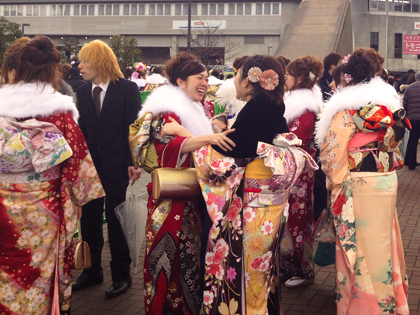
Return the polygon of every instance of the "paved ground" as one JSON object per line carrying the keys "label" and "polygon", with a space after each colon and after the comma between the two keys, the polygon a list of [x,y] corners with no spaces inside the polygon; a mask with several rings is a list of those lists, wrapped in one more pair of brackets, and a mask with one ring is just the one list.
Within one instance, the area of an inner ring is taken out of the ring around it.
{"label": "paved ground", "polygon": [[[397,206],[405,251],[409,282],[409,297],[410,315],[420,315],[420,180],[420,166],[414,171],[409,171],[406,167],[398,172],[399,180],[398,202]],[[125,295],[112,299],[105,299],[104,294],[111,284],[111,280],[109,264],[110,256],[109,248],[106,242],[103,254],[103,263],[105,280],[102,285],[93,286],[73,294],[72,309],[74,315],[93,314],[103,315],[112,314],[122,314],[126,315],[135,314],[144,314],[142,262],[144,258],[144,251],[142,251],[138,267],[139,273],[133,276],[133,285]],[[335,280],[335,270],[333,265],[329,267],[317,267],[315,283],[303,288],[289,289],[283,286],[282,297],[285,315],[335,315],[335,294],[334,290]],[[136,193],[145,198],[147,197],[145,186],[149,179],[149,175],[144,172],[140,181],[135,185]],[[73,274],[75,278],[81,273],[77,271]]]}

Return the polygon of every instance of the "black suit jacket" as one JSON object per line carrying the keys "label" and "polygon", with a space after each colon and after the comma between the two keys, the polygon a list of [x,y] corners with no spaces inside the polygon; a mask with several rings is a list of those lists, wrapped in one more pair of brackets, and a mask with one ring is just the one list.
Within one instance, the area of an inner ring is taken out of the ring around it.
{"label": "black suit jacket", "polygon": [[106,92],[99,118],[97,116],[94,107],[92,96],[92,82],[89,82],[79,88],[77,95],[78,106],[80,114],[79,121],[79,125],[86,139],[93,161],[95,165],[101,165],[102,170],[100,175],[101,180],[118,181],[128,180],[128,166],[133,166],[128,140],[129,127],[136,119],[141,106],[141,100],[137,85],[133,82],[124,79],[120,79],[114,83],[110,82]]}

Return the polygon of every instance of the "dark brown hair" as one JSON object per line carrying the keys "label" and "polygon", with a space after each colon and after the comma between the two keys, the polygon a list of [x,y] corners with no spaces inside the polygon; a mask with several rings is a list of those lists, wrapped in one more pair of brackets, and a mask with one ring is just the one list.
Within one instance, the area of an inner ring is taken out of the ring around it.
{"label": "dark brown hair", "polygon": [[248,55],[244,55],[244,56],[236,58],[233,63],[233,68],[236,69],[236,72],[241,68],[245,61],[249,59],[251,57]]}
{"label": "dark brown hair", "polygon": [[126,68],[124,71],[123,76],[124,74],[124,79],[125,79],[129,80],[131,77],[133,73],[133,70],[130,68]]}
{"label": "dark brown hair", "polygon": [[284,72],[287,72],[285,71],[287,66],[290,62],[290,59],[287,58],[281,55],[279,55],[275,57],[280,63],[283,68],[284,68]]}
{"label": "dark brown hair", "polygon": [[13,70],[16,69],[17,65],[17,59],[16,61],[17,54],[15,53],[18,49],[23,47],[27,45],[27,44],[31,39],[27,37],[23,37],[14,41],[7,49],[4,54],[3,59],[3,63],[1,71],[2,78],[6,81],[4,82],[10,84],[7,74],[8,72]]}
{"label": "dark brown hair", "polygon": [[375,72],[373,63],[371,59],[367,55],[358,53],[353,53],[345,65],[345,74],[351,75],[351,81],[348,83],[354,84],[358,84],[362,82],[368,82],[375,77]]}
{"label": "dark brown hair", "polygon": [[[319,80],[322,76],[323,65],[321,61],[313,56],[309,55],[297,59],[288,64],[286,68],[288,73],[292,76],[296,78],[295,84],[290,90],[301,89],[311,89]],[[312,73],[315,77],[311,80],[310,73]],[[301,81],[298,82],[300,77]]]}
{"label": "dark brown hair", "polygon": [[179,78],[186,81],[189,76],[199,74],[206,70],[206,68],[198,59],[195,55],[185,52],[181,52],[171,59],[167,61],[165,67],[166,73],[169,79],[170,83],[176,86],[178,85],[176,81]]}
{"label": "dark brown hair", "polygon": [[324,66],[324,70],[328,71],[330,70],[332,65],[333,65],[337,66],[340,62],[342,58],[342,56],[337,53],[332,52],[325,57],[324,58],[323,62]]}
{"label": "dark brown hair", "polygon": [[334,68],[334,70],[332,72],[332,77],[335,82],[337,87],[338,87],[341,82],[341,74],[345,75],[344,74],[346,70],[346,66],[345,64],[341,64]]}
{"label": "dark brown hair", "polygon": [[385,60],[380,53],[375,50],[372,48],[360,48],[356,50],[355,50],[353,54],[353,56],[359,56],[363,55],[368,59],[372,66],[375,73],[376,74],[381,75],[382,73],[383,65]]}
{"label": "dark brown hair", "polygon": [[259,81],[255,82],[251,82],[253,89],[253,99],[257,104],[261,102],[265,102],[272,105],[277,106],[284,106],[283,100],[284,92],[284,73],[282,68],[278,60],[273,57],[269,56],[257,55],[248,58],[243,64],[241,68],[242,73],[241,76],[242,80],[248,77],[248,72],[252,67],[256,67],[260,68],[263,73],[266,70],[272,69],[278,74],[279,78],[279,84],[275,89],[270,91],[262,88]]}
{"label": "dark brown hair", "polygon": [[[6,59],[15,58],[16,64],[12,67],[7,66],[7,71],[16,70],[15,78],[13,83],[22,82],[28,83],[37,82],[41,82],[45,84],[50,83],[56,90],[60,88],[59,79],[61,75],[59,72],[60,54],[55,47],[51,39],[45,36],[36,36],[25,45],[18,48]],[[9,61],[5,60],[5,65]]]}

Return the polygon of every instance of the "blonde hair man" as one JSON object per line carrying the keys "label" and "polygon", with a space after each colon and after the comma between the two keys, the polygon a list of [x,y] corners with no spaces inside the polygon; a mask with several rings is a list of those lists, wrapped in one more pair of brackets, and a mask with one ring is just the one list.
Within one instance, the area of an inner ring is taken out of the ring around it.
{"label": "blonde hair man", "polygon": [[82,275],[73,283],[73,291],[77,291],[90,285],[103,283],[103,276],[101,262],[101,254],[104,242],[102,231],[102,221],[104,205],[108,228],[108,233],[111,252],[111,271],[113,283],[105,295],[109,298],[117,296],[125,292],[131,286],[130,265],[130,253],[119,222],[114,213],[114,208],[125,201],[126,191],[130,178],[133,184],[140,176],[140,169],[135,170],[131,157],[128,140],[129,125],[137,118],[141,103],[137,85],[130,81],[123,79],[115,55],[109,46],[102,41],[96,40],[84,45],[79,54],[80,63],[78,67],[83,78],[89,82],[78,89],[77,98],[80,114],[79,125],[86,139],[92,158],[101,180],[107,197],[95,200],[83,206],[83,215],[81,221],[81,227],[83,238],[89,244],[92,256],[92,267],[83,271]]}

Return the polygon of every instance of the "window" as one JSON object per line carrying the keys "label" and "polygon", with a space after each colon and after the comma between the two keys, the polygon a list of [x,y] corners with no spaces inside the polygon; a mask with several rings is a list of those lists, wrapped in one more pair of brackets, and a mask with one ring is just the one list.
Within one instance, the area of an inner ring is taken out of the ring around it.
{"label": "window", "polygon": [[103,15],[105,14],[104,9],[104,5],[100,5],[102,4],[98,5],[98,15],[102,16]]}
{"label": "window", "polygon": [[112,15],[112,5],[106,5],[105,7],[105,11],[106,15]]}
{"label": "window", "polygon": [[273,3],[272,12],[273,15],[277,15],[280,14],[280,4],[278,3]]}
{"label": "window", "polygon": [[271,3],[264,3],[264,14],[267,15],[271,15]]}
{"label": "window", "polygon": [[87,5],[81,5],[81,14],[82,16],[86,16],[87,14]]}
{"label": "window", "polygon": [[70,5],[64,5],[63,9],[64,7],[64,14],[65,16],[69,16],[70,14]]}
{"label": "window", "polygon": [[26,8],[26,16],[32,16],[33,8],[31,5],[27,5]]}
{"label": "window", "polygon": [[191,7],[191,15],[198,15],[197,10],[197,4],[192,4]]}
{"label": "window", "polygon": [[9,16],[10,14],[10,7],[5,5],[4,8],[4,16]]}
{"label": "window", "polygon": [[175,4],[175,15],[181,15],[182,5],[180,4]]}
{"label": "window", "polygon": [[41,5],[40,8],[40,16],[44,16],[48,15],[46,13],[47,6],[45,5]]}
{"label": "window", "polygon": [[378,51],[379,45],[379,32],[371,32],[370,35],[370,48],[372,48]]}
{"label": "window", "polygon": [[80,5],[74,5],[74,11],[73,15],[77,16],[80,15]]}
{"label": "window", "polygon": [[171,15],[171,4],[165,4],[165,15]]}
{"label": "window", "polygon": [[21,5],[17,6],[17,16],[23,16],[23,7],[24,6]]}
{"label": "window", "polygon": [[262,15],[262,8],[263,4],[261,3],[257,3],[256,6],[256,14],[258,15]]}
{"label": "window", "polygon": [[231,15],[235,15],[235,4],[229,4],[228,7],[228,14]]}
{"label": "window", "polygon": [[394,58],[401,59],[402,57],[403,34],[401,33],[395,33],[394,53]]}
{"label": "window", "polygon": [[33,5],[33,16],[39,16],[39,5],[35,5],[34,7]]}
{"label": "window", "polygon": [[130,5],[128,4],[124,4],[123,7],[123,15],[130,15]]}
{"label": "window", "polygon": [[16,9],[16,5],[12,5],[11,8],[10,12],[10,16],[16,16],[17,14]]}
{"label": "window", "polygon": [[412,12],[420,12],[419,10],[420,4],[420,0],[412,0]]}
{"label": "window", "polygon": [[163,15],[163,4],[157,4],[157,9],[156,14],[159,15]]}
{"label": "window", "polygon": [[182,14],[184,15],[188,15],[188,4],[183,4],[183,9]]}
{"label": "window", "polygon": [[156,12],[155,8],[155,4],[149,4],[149,11],[148,15],[155,15],[155,10]]}
{"label": "window", "polygon": [[218,15],[224,15],[224,4],[218,4]]}
{"label": "window", "polygon": [[210,15],[216,15],[216,4],[210,4]]}
{"label": "window", "polygon": [[251,15],[252,11],[251,12],[252,7],[251,9],[251,5],[252,4],[249,3],[245,4],[245,15]]}
{"label": "window", "polygon": [[113,15],[119,15],[119,4],[114,4],[113,7]]}
{"label": "window", "polygon": [[265,36],[251,35],[247,35],[245,36],[244,37],[244,43],[245,45],[249,45],[256,44],[261,45],[265,44],[264,37]]}
{"label": "window", "polygon": [[236,15],[243,15],[243,5],[242,3],[238,3],[236,6]]}
{"label": "window", "polygon": [[132,4],[131,7],[131,15],[137,15],[137,6],[136,4]]}
{"label": "window", "polygon": [[208,15],[208,4],[202,4],[202,9],[201,14],[204,15]]}
{"label": "window", "polygon": [[93,16],[94,14],[94,5],[88,5],[88,15]]}
{"label": "window", "polygon": [[139,13],[137,14],[141,15],[145,15],[145,5],[143,4],[139,4]]}

